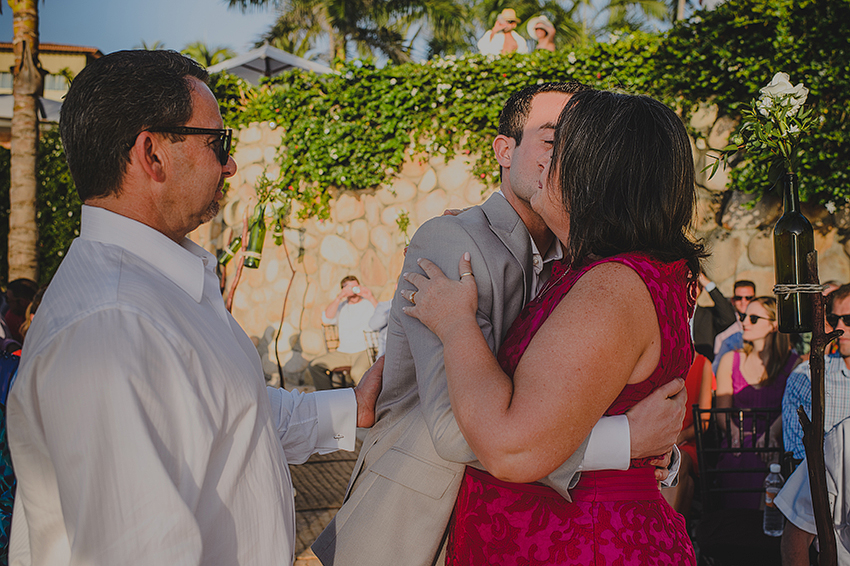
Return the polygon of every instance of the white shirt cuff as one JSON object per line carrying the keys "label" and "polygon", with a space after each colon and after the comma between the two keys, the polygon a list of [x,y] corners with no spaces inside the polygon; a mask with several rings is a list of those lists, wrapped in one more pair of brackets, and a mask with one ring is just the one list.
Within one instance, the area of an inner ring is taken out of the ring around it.
{"label": "white shirt cuff", "polygon": [[662,488],[675,487],[678,483],[678,477],[681,461],[681,454],[677,445],[674,445],[672,451],[670,464],[668,466],[668,477],[659,483]]}
{"label": "white shirt cuff", "polygon": [[316,403],[318,422],[318,435],[316,445],[316,450],[320,455],[340,450],[352,451],[355,449],[356,433],[357,403],[353,389],[349,388],[319,391],[314,394]]}
{"label": "white shirt cuff", "polygon": [[591,432],[584,458],[578,471],[613,470],[628,470],[630,463],[630,433],[627,415],[616,415],[601,418]]}
{"label": "white shirt cuff", "polygon": [[709,283],[705,285],[704,289],[706,292],[710,292],[716,288],[716,286],[715,282],[711,281]]}

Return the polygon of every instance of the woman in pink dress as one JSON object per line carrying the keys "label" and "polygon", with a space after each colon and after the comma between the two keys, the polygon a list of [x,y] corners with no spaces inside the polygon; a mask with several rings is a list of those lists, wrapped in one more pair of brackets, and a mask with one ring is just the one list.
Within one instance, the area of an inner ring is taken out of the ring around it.
{"label": "woman in pink dress", "polygon": [[557,124],[552,159],[542,160],[540,189],[531,198],[531,204],[575,260],[555,268],[547,285],[514,322],[496,358],[490,352],[476,321],[477,291],[468,253],[460,260],[461,281],[450,281],[426,258],[419,262],[427,275],[404,274],[416,288],[415,305],[404,310],[427,325],[442,340],[451,401],[461,432],[488,472],[467,468],[457,500],[448,546],[447,565],[591,564],[658,565],[695,564],[694,555],[683,518],[664,501],[647,460],[633,460],[628,471],[583,472],[568,501],[551,489],[535,482],[553,471],[576,450],[601,416],[621,414],[661,385],[687,373],[694,357],[689,328],[703,247],[687,237],[695,202],[694,172],[690,143],[680,119],[666,106],[648,97],[590,91],[572,95]]}

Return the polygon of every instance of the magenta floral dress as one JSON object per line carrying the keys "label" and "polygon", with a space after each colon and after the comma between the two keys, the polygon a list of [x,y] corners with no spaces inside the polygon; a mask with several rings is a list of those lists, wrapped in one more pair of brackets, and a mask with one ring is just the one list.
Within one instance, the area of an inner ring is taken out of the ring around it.
{"label": "magenta floral dress", "polygon": [[[541,484],[515,484],[501,481],[485,472],[467,466],[455,507],[447,548],[447,566],[491,565],[510,566],[529,565],[696,565],[694,551],[682,516],[674,511],[661,496],[649,459],[633,460],[627,471],[583,472],[577,486],[570,492],[574,501],[568,502],[552,489]],[[536,332],[573,285],[591,268],[606,262],[618,262],[635,269],[647,286],[655,307],[662,338],[662,350],[657,368],[649,378],[640,383],[626,386],[605,415],[622,414],[652,391],[676,377],[686,375],[694,357],[689,324],[695,301],[695,284],[689,281],[689,270],[684,260],[667,265],[643,253],[628,253],[593,262],[577,269],[556,265],[549,283],[542,293],[528,304],[512,326],[498,354],[498,361],[505,372],[512,376],[521,357]]]}

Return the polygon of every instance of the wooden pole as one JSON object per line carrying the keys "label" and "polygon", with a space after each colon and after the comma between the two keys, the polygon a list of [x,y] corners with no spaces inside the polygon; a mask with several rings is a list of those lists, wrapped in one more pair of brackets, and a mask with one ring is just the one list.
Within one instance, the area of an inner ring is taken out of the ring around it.
{"label": "wooden pole", "polygon": [[[820,548],[819,562],[820,566],[838,566],[836,541],[831,510],[828,501],[824,452],[825,365],[824,360],[825,349],[832,340],[842,335],[843,331],[837,330],[826,335],[824,330],[825,298],[820,292],[813,296],[813,329],[809,362],[810,367],[812,394],[812,417],[811,422],[802,407],[797,408],[804,434],[803,438],[806,453],[814,514]],[[807,258],[809,278],[808,283],[819,285],[817,251],[811,251]]]}

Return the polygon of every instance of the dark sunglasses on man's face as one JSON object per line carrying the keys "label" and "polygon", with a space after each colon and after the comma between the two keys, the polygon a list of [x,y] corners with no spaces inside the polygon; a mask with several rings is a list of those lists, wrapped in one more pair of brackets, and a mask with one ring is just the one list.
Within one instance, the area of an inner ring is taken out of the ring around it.
{"label": "dark sunglasses on man's face", "polygon": [[826,316],[827,323],[832,327],[836,328],[840,319],[846,327],[850,327],[850,314],[844,315],[839,315],[831,313]]}
{"label": "dark sunglasses on man's face", "polygon": [[227,165],[231,148],[232,134],[232,129],[213,129],[189,127],[171,127],[169,128],[152,128],[145,131],[153,133],[168,133],[178,135],[197,135],[218,136],[216,150],[219,161],[222,166]]}
{"label": "dark sunglasses on man's face", "polygon": [[744,296],[734,295],[731,300],[736,302],[738,301],[745,300],[750,302],[754,299],[753,295]]}

